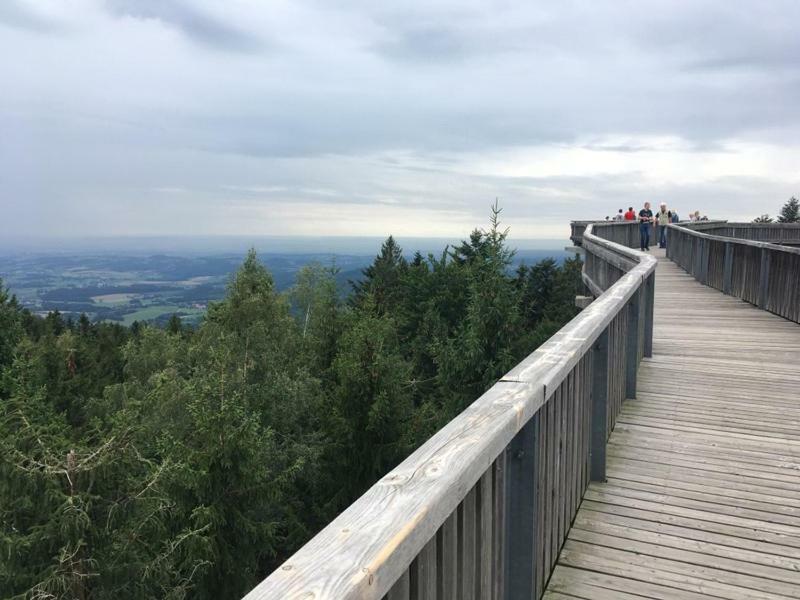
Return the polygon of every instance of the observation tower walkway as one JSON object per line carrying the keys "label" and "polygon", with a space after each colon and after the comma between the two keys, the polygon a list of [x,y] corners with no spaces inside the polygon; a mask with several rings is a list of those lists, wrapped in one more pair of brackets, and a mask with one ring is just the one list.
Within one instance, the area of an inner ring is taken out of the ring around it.
{"label": "observation tower walkway", "polygon": [[624,402],[607,446],[607,482],[591,482],[562,549],[544,597],[551,600],[656,598],[672,600],[800,598],[800,325],[770,313],[701,284],[658,251],[654,315],[653,356],[641,361],[636,398]]}

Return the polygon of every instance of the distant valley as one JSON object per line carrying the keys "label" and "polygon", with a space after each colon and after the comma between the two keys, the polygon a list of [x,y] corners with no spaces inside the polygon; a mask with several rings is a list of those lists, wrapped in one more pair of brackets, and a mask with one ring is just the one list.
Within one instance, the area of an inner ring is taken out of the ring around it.
{"label": "distant valley", "polygon": [[[38,314],[56,311],[76,317],[85,312],[93,321],[113,321],[128,325],[136,321],[162,323],[177,313],[186,324],[195,324],[205,313],[209,303],[222,298],[231,275],[244,259],[244,252],[222,252],[200,257],[196,253],[139,255],[123,251],[105,253],[95,250],[91,252],[11,253],[0,257],[0,277],[25,307]],[[367,254],[362,246],[354,254],[311,251],[307,252],[260,252],[259,257],[271,273],[279,290],[286,290],[294,283],[297,272],[305,265],[316,262],[326,266],[335,265],[338,270],[337,281],[343,292],[349,288],[349,282],[360,279],[362,269],[371,263],[379,247],[376,243],[375,252]],[[514,262],[531,264],[550,256],[560,263],[566,255],[563,249],[519,249]]]}

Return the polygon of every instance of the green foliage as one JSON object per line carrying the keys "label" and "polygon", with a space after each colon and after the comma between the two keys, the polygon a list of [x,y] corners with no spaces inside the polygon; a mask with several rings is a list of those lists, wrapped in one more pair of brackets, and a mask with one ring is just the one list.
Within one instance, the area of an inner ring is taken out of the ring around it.
{"label": "green foliage", "polygon": [[576,314],[572,301],[580,283],[580,261],[576,258],[559,266],[551,260],[509,271],[513,257],[495,205],[489,227],[437,256],[416,254],[409,262],[391,236],[346,299],[336,289],[336,268],[313,264],[301,270],[289,294],[278,294],[270,275],[252,250],[229,284],[225,299],[213,305],[197,330],[187,329],[175,315],[164,330],[136,323],[131,328],[90,322],[85,316],[73,321],[53,312],[44,319],[26,313],[0,285],[0,589],[0,597],[39,598],[239,598],[386,472]]}
{"label": "green foliage", "polygon": [[20,308],[15,297],[9,294],[8,290],[4,287],[2,278],[0,278],[0,372],[12,362],[14,349],[22,334],[22,324]]}
{"label": "green foliage", "polygon": [[770,223],[775,222],[773,218],[767,214],[763,214],[758,217],[757,217],[752,221],[755,223]]}
{"label": "green foliage", "polygon": [[778,222],[783,223],[796,223],[800,222],[800,202],[796,197],[791,197],[783,206],[778,217]]}

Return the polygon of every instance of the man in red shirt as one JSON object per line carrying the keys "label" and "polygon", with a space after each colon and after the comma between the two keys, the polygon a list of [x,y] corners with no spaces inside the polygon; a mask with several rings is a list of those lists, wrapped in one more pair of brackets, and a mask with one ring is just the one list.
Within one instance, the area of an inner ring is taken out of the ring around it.
{"label": "man in red shirt", "polygon": [[631,221],[636,220],[636,215],[633,209],[633,207],[629,207],[628,211],[624,214],[624,220],[627,221]]}

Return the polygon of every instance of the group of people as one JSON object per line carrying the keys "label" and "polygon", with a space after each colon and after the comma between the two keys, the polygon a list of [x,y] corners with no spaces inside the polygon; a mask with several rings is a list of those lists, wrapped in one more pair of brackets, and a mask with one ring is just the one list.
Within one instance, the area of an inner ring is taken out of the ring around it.
{"label": "group of people", "polygon": [[[654,214],[649,202],[645,202],[643,207],[637,214],[631,205],[625,213],[621,207],[612,220],[607,215],[606,220],[621,221],[639,221],[641,251],[649,251],[651,227],[655,226],[660,248],[666,248],[667,227],[668,223],[678,223],[680,219],[677,211],[667,209],[666,203],[660,203],[659,211]],[[700,211],[695,211],[689,214],[689,221],[708,221],[708,216],[701,216]]]}
{"label": "group of people", "polygon": [[[613,219],[615,221],[635,221],[638,217],[640,234],[640,245],[642,251],[649,251],[651,227],[655,226],[660,248],[666,248],[666,239],[667,225],[670,223],[676,223],[680,220],[677,211],[667,209],[666,203],[660,203],[659,211],[654,214],[652,210],[649,202],[645,202],[643,207],[637,215],[632,206],[624,213],[621,207]],[[692,220],[699,219],[699,210],[691,215]]]}

